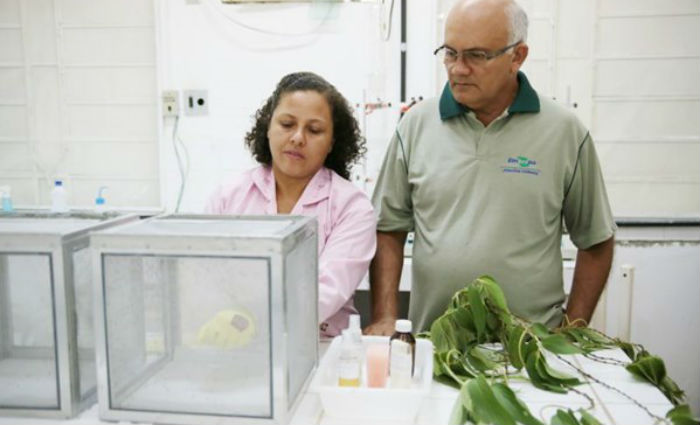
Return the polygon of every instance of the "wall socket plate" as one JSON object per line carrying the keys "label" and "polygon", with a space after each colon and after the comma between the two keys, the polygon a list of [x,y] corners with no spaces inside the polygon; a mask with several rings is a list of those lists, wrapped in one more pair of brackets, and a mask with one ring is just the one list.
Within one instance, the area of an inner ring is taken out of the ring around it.
{"label": "wall socket plate", "polygon": [[179,113],[179,95],[178,91],[174,90],[166,90],[162,92],[162,115],[165,117],[176,117]]}
{"label": "wall socket plate", "polygon": [[186,115],[193,116],[201,116],[208,115],[208,90],[184,90],[183,92],[184,110]]}

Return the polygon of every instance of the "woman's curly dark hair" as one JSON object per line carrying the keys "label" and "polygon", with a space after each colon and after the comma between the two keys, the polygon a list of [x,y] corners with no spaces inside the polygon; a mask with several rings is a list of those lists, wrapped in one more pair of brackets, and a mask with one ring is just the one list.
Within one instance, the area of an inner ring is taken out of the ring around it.
{"label": "woman's curly dark hair", "polygon": [[269,166],[273,163],[267,135],[273,113],[283,95],[289,93],[299,91],[314,91],[324,96],[330,107],[333,124],[333,146],[331,151],[325,159],[324,166],[331,169],[344,178],[349,179],[351,166],[359,161],[366,151],[365,141],[362,136],[350,105],[334,86],[320,76],[310,72],[295,72],[287,75],[282,78],[274,91],[261,108],[256,111],[254,121],[254,127],[245,135],[245,143],[257,162]]}

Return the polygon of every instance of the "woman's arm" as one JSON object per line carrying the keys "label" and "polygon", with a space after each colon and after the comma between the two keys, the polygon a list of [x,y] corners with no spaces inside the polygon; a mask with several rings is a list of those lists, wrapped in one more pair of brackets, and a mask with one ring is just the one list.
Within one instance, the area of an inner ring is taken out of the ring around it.
{"label": "woman's arm", "polygon": [[367,272],[370,262],[374,255],[376,247],[376,221],[371,204],[364,196],[359,194],[346,206],[333,227],[319,258],[319,319],[321,323],[327,320],[340,310],[353,295],[360,282]]}

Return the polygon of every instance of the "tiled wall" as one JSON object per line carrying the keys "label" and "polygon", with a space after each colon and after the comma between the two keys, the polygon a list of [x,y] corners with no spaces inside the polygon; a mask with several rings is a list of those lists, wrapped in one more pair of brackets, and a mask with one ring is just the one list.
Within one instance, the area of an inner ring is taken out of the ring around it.
{"label": "tiled wall", "polygon": [[121,0],[117,2],[104,0],[1,0],[0,5],[0,185],[10,185],[15,205],[48,205],[52,179],[60,178],[66,181],[70,206],[91,206],[99,186],[106,186],[105,196],[109,205],[143,207],[158,206],[160,202],[158,165],[157,104],[155,57],[154,4],[148,0]]}

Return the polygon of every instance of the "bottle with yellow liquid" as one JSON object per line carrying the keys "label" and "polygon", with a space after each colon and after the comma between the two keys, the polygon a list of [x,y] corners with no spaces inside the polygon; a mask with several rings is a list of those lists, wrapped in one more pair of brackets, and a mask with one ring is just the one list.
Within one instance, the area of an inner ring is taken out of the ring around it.
{"label": "bottle with yellow liquid", "polygon": [[342,331],[342,337],[340,355],[338,365],[338,377],[339,375],[338,385],[342,387],[360,387],[360,374],[361,370],[360,365],[360,354],[356,348],[351,335],[350,331],[347,329]]}

